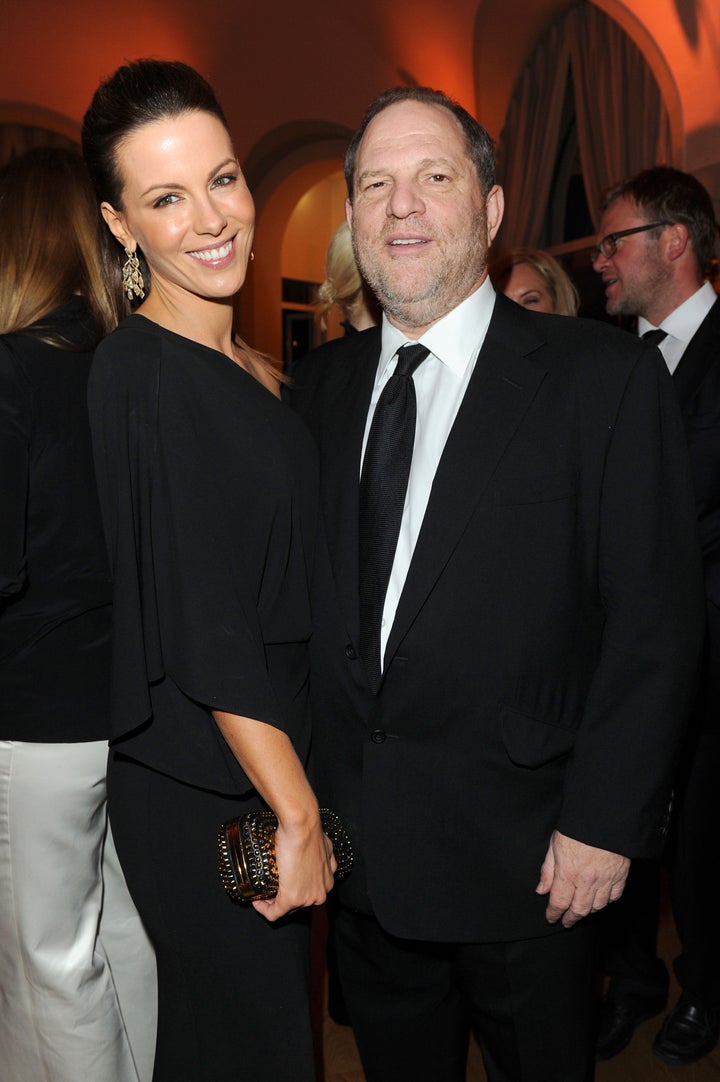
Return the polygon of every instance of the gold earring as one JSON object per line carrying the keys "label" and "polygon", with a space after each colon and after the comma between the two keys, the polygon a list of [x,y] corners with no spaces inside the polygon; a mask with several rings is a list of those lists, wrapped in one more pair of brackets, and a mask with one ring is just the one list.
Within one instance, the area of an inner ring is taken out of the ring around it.
{"label": "gold earring", "polygon": [[254,251],[251,251],[250,253],[250,257],[249,257],[251,262],[254,261],[255,257]]}
{"label": "gold earring", "polygon": [[131,251],[125,246],[125,251],[127,259],[122,268],[122,282],[129,301],[132,301],[134,295],[143,300],[145,296],[144,287],[144,282],[140,268],[138,257],[135,251]]}

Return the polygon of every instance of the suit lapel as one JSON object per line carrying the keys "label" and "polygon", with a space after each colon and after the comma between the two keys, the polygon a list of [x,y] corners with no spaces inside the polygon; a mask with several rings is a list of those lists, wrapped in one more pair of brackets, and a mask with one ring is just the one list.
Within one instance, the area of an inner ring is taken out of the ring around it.
{"label": "suit lapel", "polygon": [[686,410],[710,369],[720,355],[720,299],[718,299],[708,313],[687,347],[673,375],[673,380],[682,410]]}
{"label": "suit lapel", "polygon": [[536,334],[518,331],[516,306],[498,296],[490,326],[465,395],[438,466],[428,505],[386,649],[385,664],[389,662],[455,549],[505,450],[544,378],[545,370],[526,356],[543,343]]}
{"label": "suit lapel", "polygon": [[331,560],[339,599],[351,639],[357,650],[359,635],[358,561],[358,493],[362,442],[381,346],[381,332],[377,329],[352,338],[354,348],[332,364],[337,366],[332,379],[330,397],[326,405],[322,452],[323,476],[323,505]]}

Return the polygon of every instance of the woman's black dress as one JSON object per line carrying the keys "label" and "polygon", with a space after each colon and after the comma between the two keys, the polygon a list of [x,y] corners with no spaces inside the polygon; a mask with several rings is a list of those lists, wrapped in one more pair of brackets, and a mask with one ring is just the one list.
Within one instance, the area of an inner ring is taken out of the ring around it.
{"label": "woman's black dress", "polygon": [[154,1082],[207,1082],[228,1077],[307,1082],[314,1078],[308,1002],[308,919],[303,913],[271,926],[250,908],[238,907],[225,896],[216,864],[215,837],[221,822],[261,803],[212,719],[211,708],[254,718],[287,732],[303,762],[310,742],[306,701],[310,620],[308,588],[316,512],[316,461],[311,439],[296,416],[251,376],[225,356],[133,314],[98,347],[91,374],[89,401],[100,500],[114,580],[113,720],[109,791],[110,818],[126,879],[158,953],[159,1027]]}

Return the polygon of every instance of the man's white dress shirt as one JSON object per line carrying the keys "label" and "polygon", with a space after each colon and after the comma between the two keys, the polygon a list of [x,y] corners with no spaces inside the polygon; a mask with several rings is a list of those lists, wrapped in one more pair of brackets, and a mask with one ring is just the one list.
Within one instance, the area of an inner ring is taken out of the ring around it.
{"label": "man's white dress shirt", "polygon": [[[706,281],[699,289],[665,318],[658,328],[666,332],[667,336],[658,346],[672,375],[675,371],[689,343],[717,299],[717,295],[710,283]],[[645,333],[656,328],[641,315],[638,319],[637,333],[641,336]]]}
{"label": "man's white dress shirt", "polygon": [[[397,546],[385,601],[381,629],[381,657],[382,659],[429,499],[434,477],[448,437],[461,404],[487,331],[495,301],[495,292],[487,276],[482,285],[446,316],[433,325],[418,341],[430,349],[430,354],[415,371],[413,378],[416,393],[417,413],[413,456]],[[405,335],[391,324],[384,315],[382,326],[382,346],[366,424],[362,453],[363,457],[376,404],[397,363],[397,350],[409,341]]]}

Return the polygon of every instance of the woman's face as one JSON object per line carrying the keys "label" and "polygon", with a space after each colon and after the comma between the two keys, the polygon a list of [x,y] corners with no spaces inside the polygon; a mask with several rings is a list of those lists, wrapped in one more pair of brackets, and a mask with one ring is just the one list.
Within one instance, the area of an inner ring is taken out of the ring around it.
{"label": "woman's face", "polygon": [[103,203],[103,215],[116,238],[129,249],[141,248],[152,274],[152,291],[169,300],[182,300],[186,293],[209,299],[225,299],[237,293],[244,281],[254,232],[254,205],[224,125],[211,114],[197,111],[149,123],[131,133],[118,147],[117,160],[122,182],[122,211]]}
{"label": "woman's face", "polygon": [[502,287],[502,292],[512,300],[521,305],[537,311],[550,313],[555,312],[551,296],[545,283],[540,275],[533,267],[526,263],[520,263],[513,266]]}

